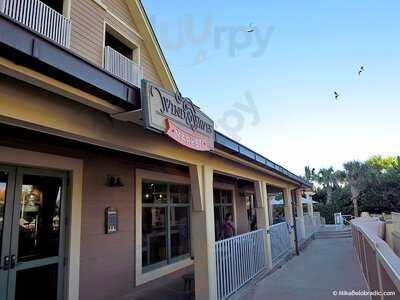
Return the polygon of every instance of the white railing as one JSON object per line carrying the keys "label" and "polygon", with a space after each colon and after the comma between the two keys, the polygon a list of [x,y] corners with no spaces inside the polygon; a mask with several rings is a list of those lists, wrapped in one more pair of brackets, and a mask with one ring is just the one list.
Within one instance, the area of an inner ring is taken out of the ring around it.
{"label": "white railing", "polygon": [[130,59],[121,54],[112,48],[106,45],[104,52],[104,66],[106,70],[118,77],[138,87],[142,86],[141,85],[141,81],[143,77],[143,70],[140,66]]}
{"label": "white railing", "polygon": [[314,232],[313,217],[309,215],[305,215],[304,217],[305,233],[305,239],[307,239],[311,237]]}
{"label": "white railing", "polygon": [[269,229],[271,245],[271,253],[273,265],[274,265],[287,255],[289,254],[292,249],[290,238],[290,232],[289,225],[285,222],[280,223],[276,224],[270,226]]}
{"label": "white railing", "polygon": [[215,242],[216,253],[217,287],[218,299],[222,300],[227,298],[234,293],[245,284],[252,279],[266,267],[264,246],[265,230],[261,229],[256,231],[250,232],[227,239]]}
{"label": "white railing", "polygon": [[39,33],[65,47],[69,48],[70,44],[71,24],[70,20],[62,15],[39,0],[0,0],[0,8],[3,13]]}

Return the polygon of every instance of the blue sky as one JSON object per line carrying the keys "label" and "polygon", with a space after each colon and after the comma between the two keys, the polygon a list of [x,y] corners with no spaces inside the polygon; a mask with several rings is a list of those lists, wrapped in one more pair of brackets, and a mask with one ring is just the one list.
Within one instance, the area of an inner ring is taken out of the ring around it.
{"label": "blue sky", "polygon": [[[400,147],[399,95],[400,47],[400,1],[342,0],[312,1],[246,1],[142,0],[181,92],[190,98],[215,120],[217,129],[223,132],[278,163],[301,175],[306,164],[315,167],[340,167],[344,161],[355,159],[365,159],[373,154],[398,155]],[[359,77],[357,71],[362,64],[366,70]],[[334,100],[333,91],[339,92],[339,101]],[[250,32],[246,30],[250,22],[255,31]]]}

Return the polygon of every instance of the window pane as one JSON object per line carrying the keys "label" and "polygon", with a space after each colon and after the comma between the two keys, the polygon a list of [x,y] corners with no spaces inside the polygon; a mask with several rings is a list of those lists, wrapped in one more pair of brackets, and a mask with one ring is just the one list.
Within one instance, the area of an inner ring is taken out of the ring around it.
{"label": "window pane", "polygon": [[4,172],[0,172],[0,257],[1,255],[2,243],[3,231],[3,227],[5,210],[6,192],[8,180],[8,173]]}
{"label": "window pane", "polygon": [[142,208],[142,266],[146,266],[157,263],[163,261],[167,259],[166,242],[166,209],[157,207],[153,208],[147,207]]}
{"label": "window pane", "polygon": [[232,203],[232,191],[228,190],[222,190],[221,193],[221,203],[230,204]]}
{"label": "window pane", "polygon": [[213,190],[214,198],[214,203],[218,203],[217,204],[221,203],[220,194],[220,190],[216,189]]}
{"label": "window pane", "polygon": [[189,186],[185,185],[170,185],[170,194],[171,202],[174,203],[189,203]]}
{"label": "window pane", "polygon": [[170,227],[171,249],[171,257],[181,256],[189,253],[190,234],[189,217],[189,207],[171,207],[170,222]]}
{"label": "window pane", "polygon": [[59,251],[60,229],[60,214],[62,186],[62,179],[57,177],[52,177],[32,175],[24,175],[23,180],[21,200],[21,211],[19,225],[18,261],[28,261],[33,259],[57,256]]}
{"label": "window pane", "polygon": [[167,184],[163,184],[150,182],[143,182],[142,187],[142,193],[143,203],[151,203],[155,204],[160,203],[167,203]]}

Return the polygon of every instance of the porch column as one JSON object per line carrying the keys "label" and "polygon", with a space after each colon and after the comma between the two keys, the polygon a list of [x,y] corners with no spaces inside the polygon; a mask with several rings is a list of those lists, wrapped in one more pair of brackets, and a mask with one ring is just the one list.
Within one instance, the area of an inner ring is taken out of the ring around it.
{"label": "porch column", "polygon": [[[291,227],[294,225],[293,222],[292,200],[291,192],[290,188],[286,188],[283,190],[284,196],[284,206],[285,220]],[[292,229],[290,234],[292,247],[294,248],[295,246],[295,237],[294,232]]]}
{"label": "porch column", "polygon": [[304,239],[306,235],[304,218],[303,209],[301,190],[296,190],[296,205],[297,215],[299,219],[299,231],[301,236],[297,238],[300,239],[298,240]]}
{"label": "porch column", "polygon": [[213,198],[213,169],[209,166],[197,165],[189,166],[190,172],[192,200],[192,208],[193,246],[195,277],[195,290],[196,300],[217,300],[217,285],[215,245],[214,211]]}
{"label": "porch column", "polygon": [[257,223],[258,229],[265,229],[266,232],[264,236],[264,246],[266,266],[270,271],[272,268],[272,257],[271,246],[270,235],[268,231],[270,225],[269,220],[269,208],[266,182],[258,181],[254,183],[256,199],[257,203],[256,213],[257,217]]}
{"label": "porch column", "polygon": [[309,198],[311,202],[312,203],[308,203],[307,206],[307,211],[310,216],[311,216],[312,222],[314,226],[316,225],[313,217],[313,206],[312,199],[310,196]]}
{"label": "porch column", "polygon": [[[268,203],[269,217],[270,224],[273,224],[274,220],[274,214],[273,216],[274,209],[272,199],[273,201],[273,197],[272,196],[270,197],[267,196]],[[268,189],[267,190],[268,192]]]}

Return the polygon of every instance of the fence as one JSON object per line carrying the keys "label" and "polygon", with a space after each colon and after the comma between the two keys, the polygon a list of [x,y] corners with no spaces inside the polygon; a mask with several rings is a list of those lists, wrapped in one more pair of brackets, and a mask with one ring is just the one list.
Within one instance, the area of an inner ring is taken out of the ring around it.
{"label": "fence", "polygon": [[138,87],[140,87],[143,76],[143,72],[142,68],[133,61],[118,52],[111,47],[107,46],[104,51],[105,57],[104,55],[105,63],[105,69],[116,76]]}
{"label": "fence", "polygon": [[[299,242],[302,243],[311,238],[313,234],[319,230],[321,226],[321,220],[320,216],[318,212],[317,212],[312,215],[305,214],[303,217],[296,217],[296,229],[297,237]],[[304,220],[304,224],[305,230],[304,234],[302,233],[301,226],[301,221]]]}
{"label": "fence", "polygon": [[287,255],[289,254],[292,249],[292,247],[290,239],[290,235],[289,226],[286,222],[276,224],[272,225],[269,228],[271,248],[272,263],[274,265]]}
{"label": "fence", "polygon": [[69,48],[70,44],[71,24],[70,20],[59,13],[42,2],[38,0],[0,0],[0,7],[2,12],[12,18],[39,33],[65,47]]}
{"label": "fence", "polygon": [[[384,230],[384,223],[376,219],[370,218],[358,218],[351,221],[351,226],[354,245],[358,259],[360,263],[362,271],[371,291],[387,292],[379,296],[374,296],[373,299],[399,299],[400,291],[400,257],[396,255],[386,242],[382,239]],[[389,293],[395,293],[395,295],[387,294]]]}
{"label": "fence", "polygon": [[259,273],[266,267],[264,244],[264,240],[265,230],[262,229],[255,231],[236,236],[225,240],[217,241],[215,245],[216,249],[217,288],[218,298],[219,300],[226,299]]}

